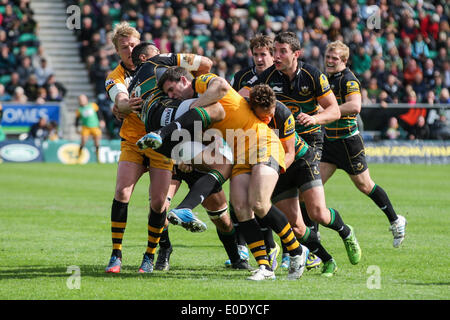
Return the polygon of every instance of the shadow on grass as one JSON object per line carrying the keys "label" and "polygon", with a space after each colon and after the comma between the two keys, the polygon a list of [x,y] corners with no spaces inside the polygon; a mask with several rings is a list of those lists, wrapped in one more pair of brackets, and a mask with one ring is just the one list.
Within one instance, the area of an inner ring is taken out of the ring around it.
{"label": "shadow on grass", "polygon": [[[185,279],[189,280],[200,279],[209,280],[215,279],[218,280],[242,280],[251,273],[246,270],[238,270],[228,269],[224,267],[200,266],[179,267],[175,266],[168,271],[155,271],[149,274],[142,274],[137,272],[137,266],[122,266],[122,272],[117,274],[105,273],[104,266],[94,265],[79,265],[81,277],[106,278],[119,278],[123,279],[130,278],[145,278],[175,280]],[[21,266],[0,271],[0,280],[29,279],[43,278],[47,277],[52,278],[68,278],[72,273],[70,270],[68,273],[68,267],[57,266],[53,267],[45,266]]]}

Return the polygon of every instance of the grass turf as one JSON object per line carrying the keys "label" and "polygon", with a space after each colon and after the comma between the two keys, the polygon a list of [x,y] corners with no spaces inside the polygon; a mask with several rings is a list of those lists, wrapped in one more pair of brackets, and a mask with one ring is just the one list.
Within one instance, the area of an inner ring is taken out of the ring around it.
{"label": "grass turf", "polygon": [[[200,218],[208,224],[208,231],[198,234],[190,233],[179,227],[171,226],[169,230],[174,249],[170,271],[143,275],[136,273],[146,247],[149,175],[143,176],[137,185],[129,207],[128,222],[123,244],[123,268],[121,274],[105,274],[104,270],[111,252],[110,211],[115,185],[116,165],[100,165],[18,164],[2,163],[0,169],[0,299],[5,300],[251,300],[298,300],[302,299],[327,300],[446,300],[450,298],[449,244],[450,166],[404,165],[369,165],[373,180],[385,189],[398,213],[404,215],[408,221],[406,240],[401,248],[394,249],[387,219],[369,198],[359,192],[343,172],[338,171],[326,185],[327,205],[338,209],[345,222],[354,227],[362,249],[362,261],[356,266],[349,264],[343,244],[336,232],[320,227],[322,242],[338,263],[339,270],[333,278],[327,279],[320,277],[320,269],[307,271],[299,281],[286,281],[287,271],[277,269],[275,281],[254,282],[246,281],[247,271],[228,270],[223,263],[227,258],[212,224],[201,207],[197,208]],[[71,280],[70,265],[80,269],[80,289],[70,289]],[[186,192],[185,186],[172,201],[177,204]],[[257,265],[251,257],[252,267]]]}

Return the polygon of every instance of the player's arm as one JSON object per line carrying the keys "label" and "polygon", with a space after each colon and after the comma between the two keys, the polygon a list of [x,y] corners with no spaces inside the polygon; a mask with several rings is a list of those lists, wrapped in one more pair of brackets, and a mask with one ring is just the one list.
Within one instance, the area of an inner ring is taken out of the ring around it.
{"label": "player's arm", "polygon": [[344,97],[344,103],[340,105],[340,109],[342,116],[348,115],[352,115],[360,113],[361,109],[362,101],[361,97],[360,84],[355,78],[351,78],[346,81],[345,87],[343,88],[344,92],[342,94]]}
{"label": "player's arm", "polygon": [[205,92],[195,101],[191,104],[191,108],[206,106],[213,104],[217,102],[223,98],[231,88],[230,84],[223,78],[219,77],[215,77],[209,81],[208,86]]}
{"label": "player's arm", "polygon": [[348,115],[352,115],[360,113],[362,103],[361,94],[357,93],[349,94],[346,98],[346,102],[340,105],[340,109],[342,117],[343,116]]}
{"label": "player's arm", "polygon": [[186,69],[191,72],[194,77],[197,77],[203,74],[209,73],[213,65],[212,60],[207,57],[194,54],[183,54],[177,54],[177,62],[178,66],[184,67]]}
{"label": "player's arm", "polygon": [[285,161],[286,169],[294,162],[296,149],[295,151],[295,136],[294,134],[289,137],[289,138],[281,140],[285,153]]}

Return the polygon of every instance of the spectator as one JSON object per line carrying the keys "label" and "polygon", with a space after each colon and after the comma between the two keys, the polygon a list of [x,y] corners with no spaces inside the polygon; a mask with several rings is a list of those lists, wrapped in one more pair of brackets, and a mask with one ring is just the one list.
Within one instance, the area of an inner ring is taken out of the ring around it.
{"label": "spectator", "polygon": [[209,25],[211,22],[211,17],[208,11],[206,11],[204,7],[204,3],[200,2],[198,2],[197,4],[196,2],[195,10],[191,13],[191,17],[193,24],[193,35],[203,35],[210,36],[211,34],[210,30],[209,29]]}
{"label": "spectator", "polygon": [[49,66],[47,61],[45,58],[41,58],[40,62],[40,66],[36,67],[35,70],[35,74],[37,77],[37,82],[39,86],[43,86],[47,80],[49,76],[53,74],[54,73],[53,69]]}
{"label": "spectator", "polygon": [[417,74],[422,74],[422,72],[420,68],[417,64],[416,60],[412,59],[411,58],[407,64],[403,74],[403,79],[404,77],[405,84],[412,84]]}
{"label": "spectator", "polygon": [[423,34],[419,33],[416,38],[412,45],[412,55],[414,59],[421,61],[426,61],[426,59],[430,57],[429,47],[428,46],[424,40],[422,35]]}
{"label": "spectator", "polygon": [[412,85],[412,87],[417,96],[417,101],[420,103],[425,101],[426,99],[427,88],[426,84],[423,80],[423,76],[421,72],[415,75],[414,81]]}
{"label": "spectator", "polygon": [[21,63],[17,69],[17,72],[19,76],[19,82],[21,86],[24,86],[30,76],[31,75],[35,73],[35,69],[33,67],[31,63],[31,58],[27,56],[23,59]]}
{"label": "spectator", "polygon": [[28,99],[23,88],[19,86],[17,86],[14,91],[14,93],[13,97],[11,101],[15,103],[19,103],[22,104],[28,102]]}
{"label": "spectator", "polygon": [[446,104],[450,104],[450,100],[449,89],[447,88],[443,88],[440,93],[439,98],[439,103]]}
{"label": "spectator", "polygon": [[422,140],[426,140],[430,138],[430,129],[427,124],[425,120],[425,117],[421,115],[417,119],[417,123],[416,123],[408,137],[410,141],[411,140],[419,139]]}
{"label": "spectator", "polygon": [[11,100],[12,99],[11,95],[7,92],[4,85],[0,83],[0,102],[6,102]]}
{"label": "spectator", "polygon": [[38,97],[39,86],[37,80],[37,78],[35,74],[31,74],[28,78],[28,79],[24,86],[25,95],[27,96],[30,101],[36,101]]}
{"label": "spectator", "polygon": [[430,129],[430,134],[432,139],[445,140],[450,140],[450,126],[448,122],[448,120],[446,116],[445,111],[441,111],[439,114],[439,118],[435,120]]}
{"label": "spectator", "polygon": [[399,95],[401,88],[401,81],[396,77],[392,74],[388,74],[387,80],[383,85],[382,87],[385,92],[387,92],[388,96],[392,99],[397,96]]}
{"label": "spectator", "polygon": [[384,132],[382,136],[385,139],[392,140],[403,139],[406,133],[404,131],[399,125],[396,117],[391,117],[389,120],[388,125]]}
{"label": "spectator", "polygon": [[28,134],[27,139],[35,140],[36,141],[37,140],[41,142],[46,141],[49,135],[48,123],[47,118],[43,117],[40,117],[37,123],[33,124],[30,128]]}
{"label": "spectator", "polygon": [[312,48],[310,57],[307,59],[308,63],[316,67],[320,70],[325,70],[324,59],[318,46],[317,46],[312,47]]}
{"label": "spectator", "polygon": [[44,86],[48,92],[52,91],[50,89],[51,86],[55,86],[58,90],[59,94],[62,98],[64,98],[67,92],[67,90],[65,86],[60,82],[56,81],[56,78],[54,74],[51,74],[47,79],[45,84],[44,85]]}
{"label": "spectator", "polygon": [[355,72],[358,77],[362,75],[365,71],[369,70],[371,65],[371,59],[369,55],[366,52],[365,48],[363,46],[359,46],[357,54],[353,55],[351,59],[352,61],[351,65],[351,69]]}
{"label": "spectator", "polygon": [[0,50],[0,75],[9,74],[13,72],[14,69],[15,71],[16,65],[16,59],[14,55],[7,46],[6,44],[2,44]]}
{"label": "spectator", "polygon": [[[63,97],[60,92],[56,86],[57,85],[51,84],[53,85],[48,86],[48,90],[46,90],[48,94],[47,95],[47,101],[54,102],[58,102],[63,101]],[[42,88],[45,90],[45,87]]]}

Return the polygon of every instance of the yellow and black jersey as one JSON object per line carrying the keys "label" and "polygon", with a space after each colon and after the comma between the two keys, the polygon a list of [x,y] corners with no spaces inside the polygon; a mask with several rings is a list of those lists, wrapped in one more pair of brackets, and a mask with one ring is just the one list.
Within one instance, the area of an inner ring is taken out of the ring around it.
{"label": "yellow and black jersey", "polygon": [[[321,72],[315,67],[309,64],[298,61],[299,65],[294,79],[290,80],[288,76],[277,70],[274,65],[270,67],[246,84],[250,87],[261,83],[268,84],[274,91],[278,100],[285,104],[291,111],[295,118],[302,112],[311,115],[317,114],[319,109],[318,99],[324,97],[332,92],[329,83],[327,76]],[[320,130],[321,126],[317,125],[306,127],[296,123],[296,131],[300,134],[312,132]]]}
{"label": "yellow and black jersey", "polygon": [[247,85],[248,81],[253,78],[257,76],[255,69],[255,67],[249,67],[244,69],[237,72],[232,79],[230,83],[233,88],[237,91],[238,91]]}
{"label": "yellow and black jersey", "polygon": [[[335,95],[339,105],[343,104],[350,95],[357,94],[361,94],[361,86],[359,81],[350,69],[347,68],[342,71],[334,74],[329,77],[331,88]],[[325,137],[330,140],[343,139],[353,135],[359,132],[356,118],[357,114],[343,116],[338,120],[328,124],[325,127]]]}
{"label": "yellow and black jersey", "polygon": [[[105,83],[105,88],[108,95],[113,102],[115,102],[115,98],[118,93],[121,92],[128,94],[128,87],[131,82],[135,72],[126,68],[122,62],[107,76]],[[143,125],[141,121],[137,115],[131,112],[123,121],[120,131],[121,138],[129,141],[134,143],[141,137],[146,133]]]}
{"label": "yellow and black jersey", "polygon": [[[227,142],[232,148],[234,152],[235,162],[239,164],[241,161],[247,165],[251,164],[252,158],[253,150],[257,149],[258,157],[257,162],[261,162],[261,159],[273,157],[281,168],[285,169],[284,156],[284,150],[279,139],[269,127],[255,115],[246,99],[239,94],[236,90],[230,88],[224,97],[219,100],[225,111],[225,118],[221,121],[212,124],[211,127],[220,131]],[[209,82],[218,76],[209,72],[196,78],[191,82],[196,95],[201,95],[207,90]],[[256,138],[257,145],[251,145],[251,138]]]}

